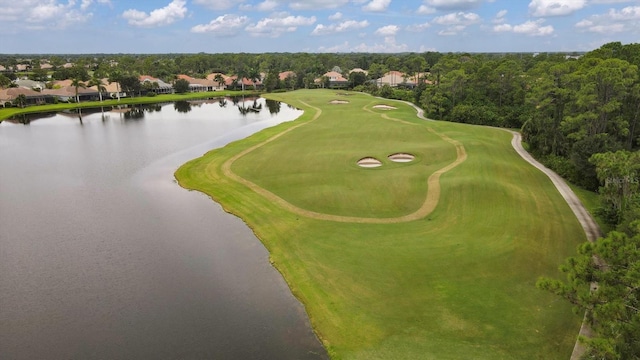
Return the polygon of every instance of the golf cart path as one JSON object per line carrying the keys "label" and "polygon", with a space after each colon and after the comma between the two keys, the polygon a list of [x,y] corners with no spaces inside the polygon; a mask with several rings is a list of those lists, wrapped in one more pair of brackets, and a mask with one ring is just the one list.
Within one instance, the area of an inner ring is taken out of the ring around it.
{"label": "golf cart path", "polygon": [[[518,132],[501,128],[497,128],[501,130],[507,131],[513,134],[511,145],[520,156],[530,164],[547,175],[561,195],[565,200],[580,223],[586,235],[588,241],[593,242],[603,235],[597,223],[562,177],[533,158],[523,147],[521,134]],[[586,350],[584,346],[577,340],[569,360],[579,360]],[[593,332],[586,322],[586,318],[584,318],[578,336],[591,337]],[[420,118],[426,120],[432,120],[424,117],[423,110],[408,101],[407,103],[415,108]]]}
{"label": "golf cart path", "polygon": [[[439,201],[440,193],[440,184],[439,179],[441,175],[454,168],[466,160],[467,156],[466,150],[461,143],[442,134],[430,128],[428,130],[437,135],[445,141],[455,146],[456,150],[456,158],[453,162],[442,168],[437,170],[428,177],[427,182],[428,185],[426,197],[420,208],[414,212],[403,216],[390,218],[375,218],[343,216],[316,212],[301,208],[292,204],[275,194],[236,174],[231,170],[231,166],[235,161],[249,153],[275,140],[297,128],[305,125],[319,118],[322,113],[321,109],[299,101],[306,106],[315,109],[316,113],[310,121],[300,123],[272,137],[237,154],[226,161],[222,166],[222,172],[227,177],[246,186],[257,193],[283,208],[293,213],[310,218],[321,220],[340,222],[353,223],[386,224],[407,222],[422,219],[431,213],[436,207]],[[380,115],[384,118],[390,120],[397,120],[384,115]]]}
{"label": "golf cart path", "polygon": [[[602,232],[593,218],[588,212],[572,190],[560,176],[537,161],[522,147],[521,138],[521,134],[514,131],[509,131],[514,135],[512,141],[512,145],[518,154],[529,163],[547,175],[564,198],[575,215],[583,228],[587,237],[588,241],[593,242],[602,236]],[[586,350],[580,342],[576,341],[570,360],[579,360]],[[579,334],[586,337],[592,337],[592,332],[584,318],[582,324]]]}

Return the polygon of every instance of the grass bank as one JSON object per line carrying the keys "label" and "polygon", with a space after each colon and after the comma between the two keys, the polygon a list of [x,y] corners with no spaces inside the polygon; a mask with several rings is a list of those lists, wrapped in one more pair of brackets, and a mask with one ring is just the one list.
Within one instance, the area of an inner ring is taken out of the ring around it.
{"label": "grass bank", "polygon": [[[327,89],[266,95],[305,110],[302,118],[270,128],[211,152],[182,166],[175,175],[182,186],[209,194],[228,211],[242,217],[270,251],[270,259],[308,310],[312,325],[334,359],[566,359],[570,355],[581,320],[565,303],[534,287],[538,276],[559,276],[557,267],[586,238],[581,227],[548,178],[521,159],[510,145],[511,135],[501,130],[451,123],[421,121],[410,106],[361,94],[336,93]],[[374,223],[325,220],[306,213],[375,219],[399,219],[419,208],[435,187],[426,181],[458,158],[455,143],[463,145],[467,155],[464,161],[440,175],[437,206],[420,219]],[[380,159],[382,167],[364,170],[354,163],[366,155]],[[385,156],[397,152],[407,152],[417,156],[412,163],[393,163]],[[392,105],[396,110],[375,109],[378,104]],[[335,99],[349,103],[331,104]]]}
{"label": "grass bank", "polygon": [[120,100],[114,99],[106,99],[102,102],[98,101],[89,101],[77,103],[64,103],[28,106],[24,108],[0,108],[0,121],[10,118],[17,115],[42,112],[57,111],[82,108],[93,108],[107,106],[132,105],[137,104],[147,104],[164,102],[168,102],[206,98],[228,96],[236,96],[244,94],[253,94],[253,92],[231,91],[217,91],[213,92],[203,92],[179,94],[164,94],[151,97],[146,96],[121,98]]}

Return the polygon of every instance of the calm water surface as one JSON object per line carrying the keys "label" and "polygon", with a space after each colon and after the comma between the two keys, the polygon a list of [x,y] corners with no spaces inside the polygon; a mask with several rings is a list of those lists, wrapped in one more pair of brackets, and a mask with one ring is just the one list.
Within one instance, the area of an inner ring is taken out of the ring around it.
{"label": "calm water surface", "polygon": [[[201,193],[185,191],[174,182],[173,173],[181,163],[268,126],[297,118],[302,113],[283,104],[268,103],[261,99],[238,103],[244,115],[232,101],[156,105],[129,112],[106,111],[79,116],[57,114],[25,124],[6,122],[0,123],[0,359],[325,359],[326,353],[311,330],[304,309],[292,295],[278,272],[269,265],[267,251],[241,220],[222,211],[219,206]],[[261,111],[250,110],[256,105]]]}

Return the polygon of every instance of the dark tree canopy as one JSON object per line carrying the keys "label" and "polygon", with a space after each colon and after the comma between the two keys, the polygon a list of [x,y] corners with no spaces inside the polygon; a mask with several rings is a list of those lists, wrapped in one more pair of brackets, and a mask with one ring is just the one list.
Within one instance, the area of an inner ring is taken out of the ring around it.
{"label": "dark tree canopy", "polygon": [[185,93],[189,91],[189,86],[190,84],[187,80],[183,79],[179,79],[174,82],[174,89],[176,93]]}
{"label": "dark tree canopy", "polygon": [[587,357],[594,359],[640,359],[640,234],[640,222],[636,222],[633,236],[618,232],[610,232],[608,236],[593,243],[585,243],[579,247],[577,256],[567,259],[561,270],[567,274],[567,281],[562,281],[543,278],[538,281],[537,286],[556,294],[574,304],[577,311],[586,313],[586,320],[595,333],[593,337],[579,339],[587,345]]}

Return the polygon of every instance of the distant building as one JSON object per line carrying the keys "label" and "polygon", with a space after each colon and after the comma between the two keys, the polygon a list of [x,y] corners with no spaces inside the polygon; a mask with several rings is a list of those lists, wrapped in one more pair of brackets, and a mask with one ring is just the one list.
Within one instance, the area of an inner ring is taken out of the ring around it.
{"label": "distant building", "polygon": [[212,80],[206,79],[200,79],[191,77],[187,75],[182,74],[177,76],[178,79],[183,79],[189,82],[189,92],[201,92],[214,91],[218,86],[218,84]]}
{"label": "distant building", "polygon": [[[348,79],[344,78],[342,74],[338,72],[333,71],[329,71],[313,81],[320,87],[325,87],[325,85],[331,88],[344,88],[348,86]],[[325,83],[325,79],[326,81],[328,84]]]}
{"label": "distant building", "polygon": [[50,96],[34,90],[26,88],[17,87],[15,88],[0,89],[0,102],[4,108],[5,103],[12,103],[20,95],[24,95],[26,99],[26,105],[36,105],[43,104],[47,103],[47,100],[52,101],[52,97]]}
{"label": "distant building", "polygon": [[141,84],[150,83],[151,85],[151,91],[157,94],[170,94],[174,92],[173,85],[169,84],[165,82],[160,79],[152,77],[148,75],[141,75],[139,78]]}

